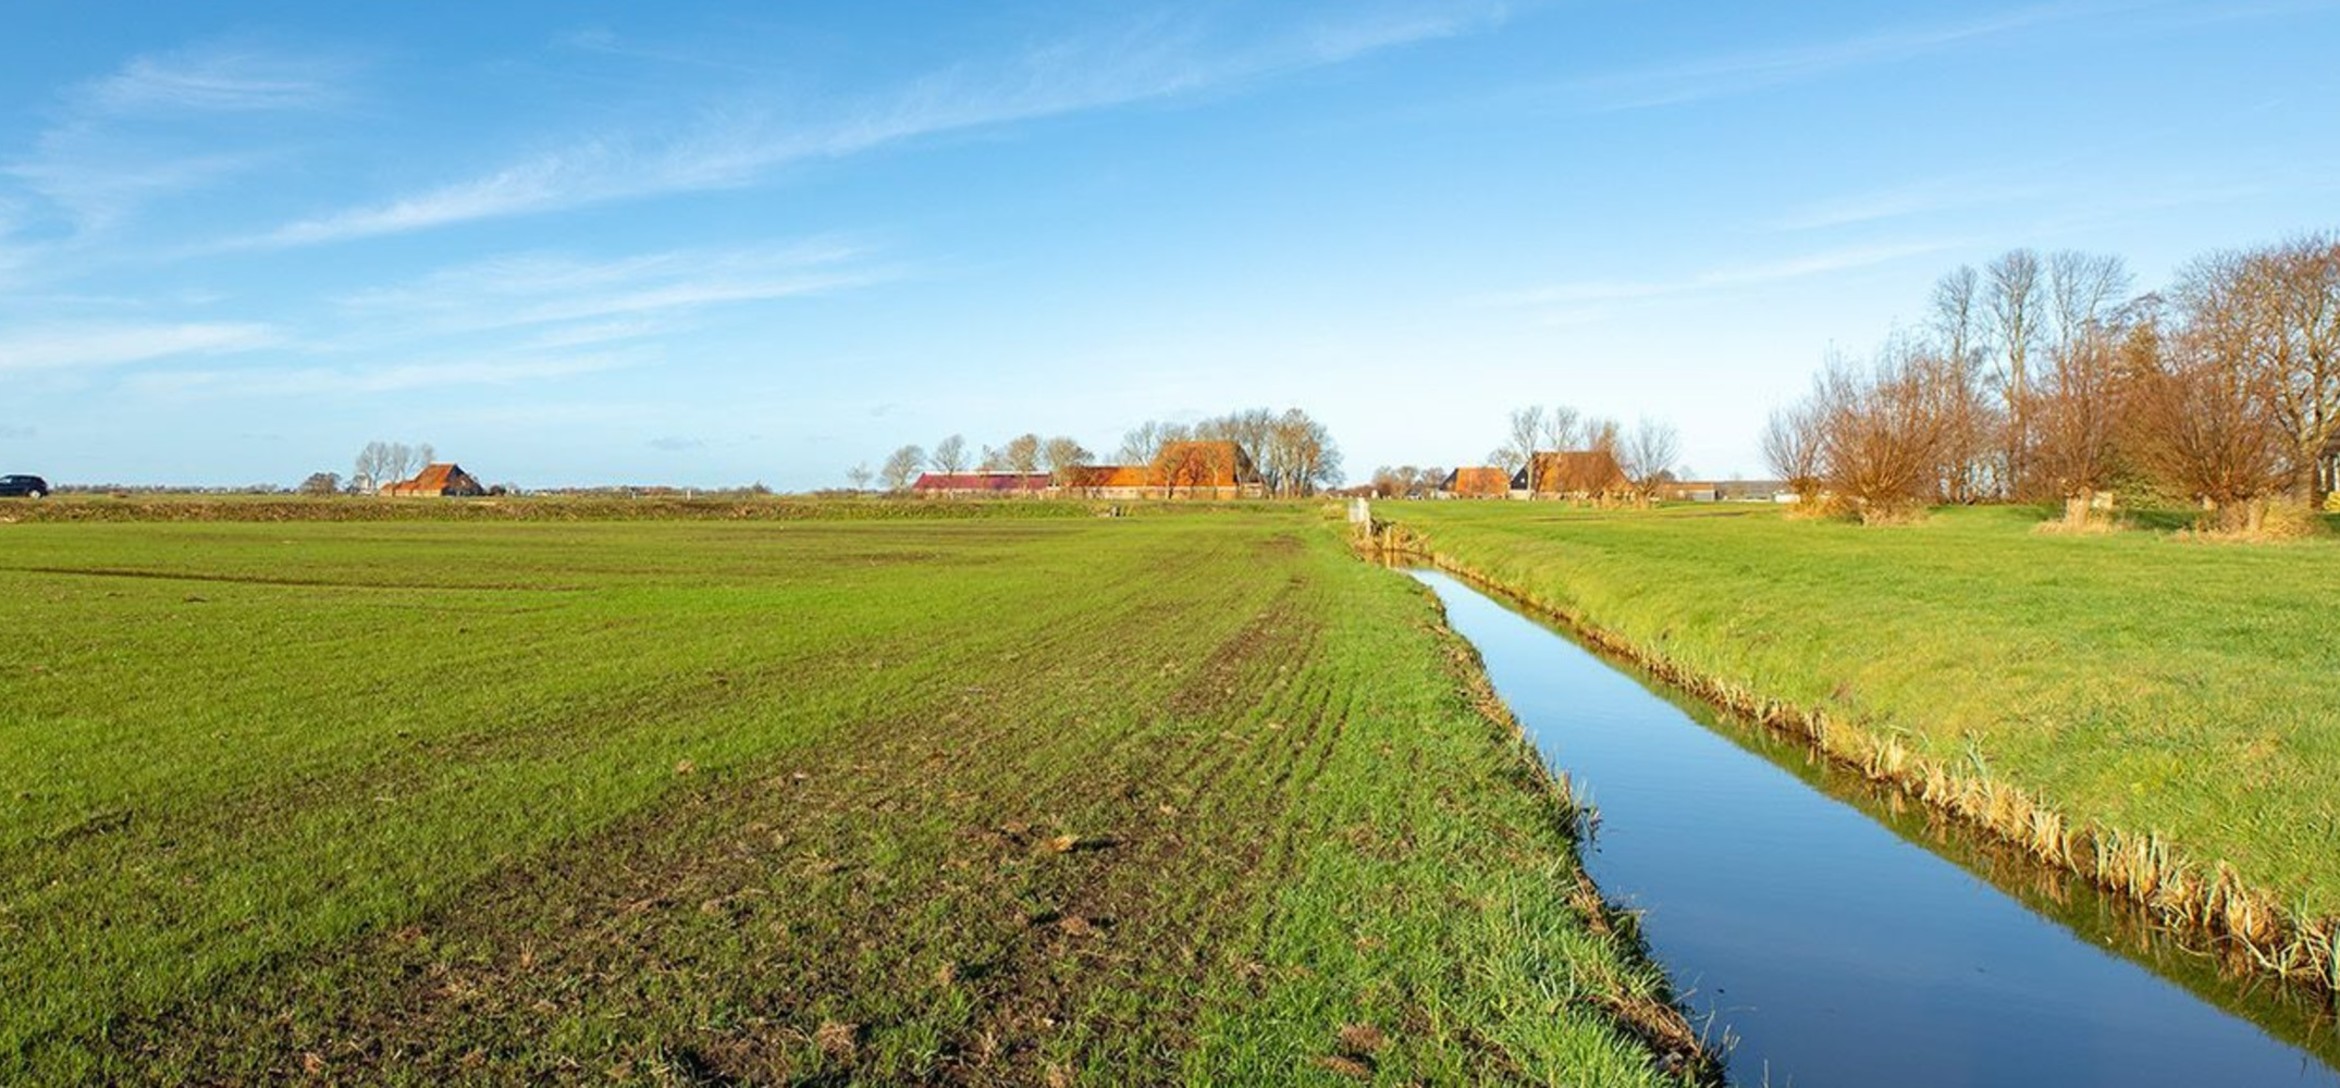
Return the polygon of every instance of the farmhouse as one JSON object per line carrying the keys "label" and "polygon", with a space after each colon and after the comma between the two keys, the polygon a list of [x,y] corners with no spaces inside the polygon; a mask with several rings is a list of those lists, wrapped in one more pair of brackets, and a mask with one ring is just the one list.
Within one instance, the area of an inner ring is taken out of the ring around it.
{"label": "farmhouse", "polygon": [[1534,453],[1529,463],[1511,478],[1510,487],[1514,492],[1544,498],[1596,499],[1620,495],[1630,490],[1631,485],[1612,452],[1604,449],[1573,451],[1542,451]]}
{"label": "farmhouse", "polygon": [[1073,483],[1083,491],[1101,498],[1181,498],[1214,499],[1258,498],[1265,495],[1264,482],[1248,452],[1234,441],[1186,441],[1166,443],[1149,466],[1096,466],[1083,472]]}
{"label": "farmhouse", "polygon": [[1233,441],[1188,441],[1167,443],[1151,463],[1136,465],[1087,465],[1066,469],[1058,476],[1045,473],[990,472],[924,473],[912,484],[913,493],[930,496],[1026,496],[1123,500],[1146,499],[1227,499],[1264,497],[1264,482],[1249,454]]}
{"label": "farmhouse", "polygon": [[1654,497],[1666,501],[1717,502],[1723,499],[1723,486],[1717,482],[1703,481],[1666,480],[1656,484]]}
{"label": "farmhouse", "polygon": [[1448,498],[1506,498],[1512,488],[1510,474],[1500,467],[1469,467],[1453,469],[1437,486],[1438,495]]}
{"label": "farmhouse", "polygon": [[383,495],[403,497],[421,496],[442,497],[478,497],[488,493],[479,481],[454,463],[435,463],[427,465],[415,478],[386,485],[380,489]]}
{"label": "farmhouse", "polygon": [[1248,453],[1233,441],[1186,441],[1166,444],[1151,463],[1135,465],[1086,465],[1067,470],[1063,482],[1051,494],[1068,497],[1120,500],[1147,499],[1226,499],[1263,497],[1265,491],[1263,481]]}
{"label": "farmhouse", "polygon": [[923,495],[952,496],[998,496],[1040,493],[1050,488],[1053,482],[1049,474],[979,471],[975,472],[940,473],[922,473],[912,485],[912,492]]}

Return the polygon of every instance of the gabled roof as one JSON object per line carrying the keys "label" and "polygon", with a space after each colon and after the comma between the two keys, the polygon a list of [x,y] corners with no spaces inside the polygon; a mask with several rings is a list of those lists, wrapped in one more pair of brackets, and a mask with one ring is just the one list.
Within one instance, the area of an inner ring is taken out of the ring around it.
{"label": "gabled roof", "polygon": [[1630,485],[1612,451],[1602,449],[1573,451],[1542,451],[1535,454],[1530,465],[1514,477],[1513,486],[1546,493],[1593,494],[1621,490]]}
{"label": "gabled roof", "polygon": [[1053,481],[1046,473],[980,472],[940,473],[929,472],[920,475],[912,486],[915,491],[971,491],[1000,493],[1043,489],[1049,487]]}
{"label": "gabled roof", "polygon": [[1151,467],[1144,465],[1094,465],[1082,466],[1070,474],[1071,487],[1087,489],[1132,489],[1152,486]]}
{"label": "gabled roof", "polygon": [[1440,490],[1463,495],[1494,495],[1507,493],[1512,487],[1512,476],[1500,467],[1458,467],[1449,473],[1438,485]]}
{"label": "gabled roof", "polygon": [[1259,482],[1259,474],[1251,459],[1238,443],[1230,440],[1196,440],[1166,443],[1154,459],[1151,483],[1181,487],[1231,487]]}
{"label": "gabled roof", "polygon": [[479,486],[455,463],[429,463],[412,479],[391,483],[381,490],[394,495],[440,495],[455,486],[473,490]]}

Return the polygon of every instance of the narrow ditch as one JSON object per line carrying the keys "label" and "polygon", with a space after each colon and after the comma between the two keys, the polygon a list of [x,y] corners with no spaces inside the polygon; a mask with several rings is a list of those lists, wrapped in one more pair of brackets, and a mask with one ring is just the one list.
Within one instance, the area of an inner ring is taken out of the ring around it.
{"label": "narrow ditch", "polygon": [[1608,896],[1644,913],[1643,934],[1713,1038],[1727,1040],[1730,1079],[1745,1085],[2340,1085],[2340,1037],[2321,998],[2262,976],[2223,970],[2217,956],[2189,948],[2133,903],[1999,845],[1771,730],[1723,718],[1706,705],[1441,572],[1415,571],[1444,602],[1451,626],[1478,648],[1492,683],[1549,762],[1599,815],[1585,864]]}

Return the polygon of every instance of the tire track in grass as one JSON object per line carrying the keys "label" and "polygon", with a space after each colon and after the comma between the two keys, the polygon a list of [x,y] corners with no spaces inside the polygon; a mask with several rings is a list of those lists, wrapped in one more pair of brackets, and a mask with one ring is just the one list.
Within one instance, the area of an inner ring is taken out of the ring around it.
{"label": "tire track in grass", "polygon": [[[1122,734],[1112,749],[1084,754],[1083,764],[1119,764],[1135,782],[1177,781],[1187,805],[1116,805],[1112,864],[1094,864],[1051,915],[1042,937],[1021,945],[1025,974],[1048,980],[1034,1003],[1000,1009],[1000,1018],[1063,1022],[1074,1030],[1048,1043],[1037,1057],[1046,1069],[1065,1074],[1084,1068],[1143,1069],[1163,1053],[1191,1046],[1192,995],[1218,965],[1196,950],[1220,943],[1274,878],[1274,868],[1258,864],[1255,831],[1276,818],[1271,799],[1230,787],[1264,755],[1281,759],[1283,751],[1237,753],[1209,723],[1227,724],[1234,711],[1229,698],[1274,695],[1274,689],[1244,682],[1260,660],[1289,660],[1306,634],[1289,606],[1289,592],[1278,594],[1186,676],[1154,727]],[[1099,926],[1107,927],[1110,941],[1092,940]],[[1223,818],[1197,823],[1205,813]]]}

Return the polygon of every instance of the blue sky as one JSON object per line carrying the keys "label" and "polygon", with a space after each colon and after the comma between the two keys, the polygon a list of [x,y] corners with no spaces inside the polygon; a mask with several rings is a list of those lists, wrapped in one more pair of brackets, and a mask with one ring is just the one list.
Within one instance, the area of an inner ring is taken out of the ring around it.
{"label": "blue sky", "polygon": [[1511,406],[1553,402],[1678,425],[1692,470],[1760,475],[1754,437],[1770,407],[1797,394],[1830,344],[1862,351],[1918,312],[1934,277],[2015,245],[2119,252],[2150,286],[2200,252],[2340,225],[2340,2],[1953,4],[1532,3],[538,4],[95,3],[18,0],[0,46],[0,466],[78,482],[293,483],[313,470],[343,471],[369,438],[430,443],[492,482],[828,485],[901,443],[1068,433],[1107,453],[1136,422],[1298,404],[1330,425],[1356,478],[1380,463],[1470,464],[1498,444]]}

